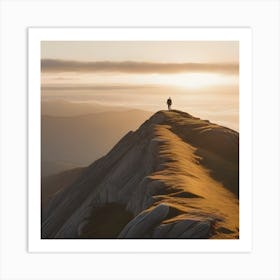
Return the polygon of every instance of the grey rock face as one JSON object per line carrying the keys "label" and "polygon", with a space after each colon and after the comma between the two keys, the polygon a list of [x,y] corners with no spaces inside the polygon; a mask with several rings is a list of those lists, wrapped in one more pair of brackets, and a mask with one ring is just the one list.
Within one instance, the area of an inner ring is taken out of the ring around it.
{"label": "grey rock face", "polygon": [[193,220],[184,220],[182,221],[181,221],[174,223],[174,225],[171,230],[167,233],[166,237],[169,238],[177,238],[182,234],[188,230],[193,224],[197,223],[197,221]]}
{"label": "grey rock face", "polygon": [[209,221],[205,221],[201,222],[197,222],[192,228],[188,229],[177,238],[188,238],[197,239],[208,238],[210,233],[211,225]]}
{"label": "grey rock face", "polygon": [[210,233],[211,228],[211,224],[210,221],[203,221],[203,222],[195,220],[185,219],[187,220],[183,220],[171,223],[166,224],[162,224],[155,228],[152,235],[152,238],[173,239],[181,238],[182,239],[193,238],[197,239],[202,238],[208,238]]}
{"label": "grey rock face", "polygon": [[162,224],[155,228],[152,235],[152,238],[166,238],[167,235],[169,230],[173,227],[173,224],[171,223],[169,224]]}
{"label": "grey rock face", "polygon": [[150,211],[141,213],[133,219],[133,220],[129,222],[119,235],[118,238],[140,238],[146,234],[158,224],[166,218],[169,212],[169,206],[164,204],[160,204]]}

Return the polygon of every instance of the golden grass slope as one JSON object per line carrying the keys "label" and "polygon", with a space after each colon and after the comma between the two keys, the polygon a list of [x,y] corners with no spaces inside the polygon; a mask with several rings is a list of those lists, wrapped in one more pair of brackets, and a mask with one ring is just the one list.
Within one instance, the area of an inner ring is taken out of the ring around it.
{"label": "golden grass slope", "polygon": [[[178,215],[172,218],[165,220],[164,223],[169,223],[178,220],[192,219],[205,220],[213,219],[215,222],[212,238],[237,238],[239,229],[239,205],[238,198],[219,181],[215,179],[211,175],[211,171],[201,164],[202,158],[196,154],[197,148],[186,142],[172,131],[172,126],[168,125],[156,125],[155,130],[156,138],[153,140],[159,142],[159,154],[162,164],[162,170],[155,172],[149,176],[150,179],[159,181],[165,185],[166,193],[154,196],[156,201],[152,207],[161,203],[165,203],[178,211]],[[198,119],[184,118],[180,119],[180,113],[172,112],[163,112],[168,117],[177,118],[176,123],[180,123],[184,126],[195,125],[197,130],[211,129],[213,126]],[[199,122],[200,126],[196,126]]]}

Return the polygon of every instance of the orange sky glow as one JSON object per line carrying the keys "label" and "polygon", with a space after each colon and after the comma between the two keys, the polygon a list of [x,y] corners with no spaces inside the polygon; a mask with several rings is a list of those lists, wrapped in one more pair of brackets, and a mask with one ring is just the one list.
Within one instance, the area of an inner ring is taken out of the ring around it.
{"label": "orange sky glow", "polygon": [[74,42],[42,41],[41,46],[41,75],[42,101],[53,99],[62,99],[72,102],[90,102],[113,106],[118,106],[153,111],[165,109],[165,101],[170,95],[173,99],[174,109],[178,109],[229,127],[238,130],[239,116],[239,44],[235,41],[196,41],[164,42],[158,41],[96,42],[92,41]]}

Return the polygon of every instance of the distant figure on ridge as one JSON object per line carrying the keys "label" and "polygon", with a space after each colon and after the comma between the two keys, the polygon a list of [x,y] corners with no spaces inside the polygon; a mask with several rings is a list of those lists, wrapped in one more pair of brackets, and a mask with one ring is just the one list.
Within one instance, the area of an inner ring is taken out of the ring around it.
{"label": "distant figure on ridge", "polygon": [[172,101],[170,97],[167,99],[168,110],[171,110]]}

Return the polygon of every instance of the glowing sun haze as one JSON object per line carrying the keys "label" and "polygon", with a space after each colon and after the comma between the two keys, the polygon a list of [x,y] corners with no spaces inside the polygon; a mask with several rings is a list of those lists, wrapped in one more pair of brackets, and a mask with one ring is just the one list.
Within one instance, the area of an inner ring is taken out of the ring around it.
{"label": "glowing sun haze", "polygon": [[235,41],[129,41],[108,41],[104,42],[84,41],[42,41],[41,46],[41,73],[42,101],[53,99],[62,99],[73,102],[93,102],[105,105],[133,108],[151,111],[166,109],[165,101],[170,95],[173,100],[173,108],[185,111],[197,116],[238,130],[239,108],[239,43]]}

